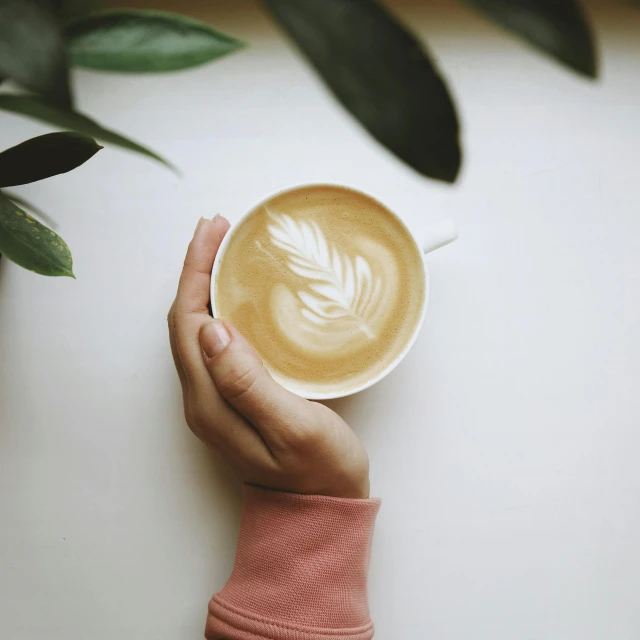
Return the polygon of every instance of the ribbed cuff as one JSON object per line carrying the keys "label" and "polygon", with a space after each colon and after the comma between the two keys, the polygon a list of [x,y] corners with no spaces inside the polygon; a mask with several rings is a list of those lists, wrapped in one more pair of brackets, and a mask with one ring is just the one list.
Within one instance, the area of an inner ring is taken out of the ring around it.
{"label": "ribbed cuff", "polygon": [[377,499],[361,500],[294,494],[262,489],[246,485],[240,536],[233,573],[224,589],[210,600],[205,636],[210,640],[332,640],[369,640],[374,635],[368,607],[366,586],[373,529],[380,503]]}

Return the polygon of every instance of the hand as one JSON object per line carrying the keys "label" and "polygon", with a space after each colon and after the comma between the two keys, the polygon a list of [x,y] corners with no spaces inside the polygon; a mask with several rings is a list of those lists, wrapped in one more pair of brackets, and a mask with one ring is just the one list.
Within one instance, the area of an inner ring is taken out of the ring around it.
{"label": "hand", "polygon": [[246,482],[269,488],[293,492],[355,498],[367,498],[369,494],[368,459],[365,449],[350,428],[339,416],[322,404],[306,400],[286,390],[273,380],[255,351],[237,330],[228,323],[210,317],[207,307],[210,300],[210,281],[214,258],[229,225],[225,218],[217,217],[212,220],[201,219],[188,249],[176,297],[168,316],[171,349],[182,387],[186,421],[195,435],[218,451]]}

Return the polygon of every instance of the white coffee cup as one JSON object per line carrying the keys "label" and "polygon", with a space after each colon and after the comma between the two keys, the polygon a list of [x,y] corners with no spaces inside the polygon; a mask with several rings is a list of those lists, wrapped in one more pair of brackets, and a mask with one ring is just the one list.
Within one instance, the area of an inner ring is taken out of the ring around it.
{"label": "white coffee cup", "polygon": [[[424,294],[419,320],[411,337],[401,352],[382,372],[358,386],[349,390],[326,393],[321,392],[315,393],[300,389],[291,380],[281,383],[289,390],[312,400],[327,400],[349,396],[364,390],[370,387],[384,378],[400,364],[415,343],[425,320],[430,291],[428,266],[423,256],[454,241],[458,238],[458,231],[452,218],[446,218],[428,228],[423,234],[422,242],[417,241],[416,235],[399,216],[385,205],[381,205],[399,220],[414,241],[417,251],[422,254]],[[277,196],[290,191],[312,187],[333,187],[346,188],[357,193],[361,193],[367,197],[378,202],[374,197],[351,187],[343,187],[332,184],[314,184],[289,187],[269,196],[253,207],[238,220],[230,229],[223,240],[219,249],[214,263],[211,281],[211,304],[213,316],[217,318],[216,299],[216,287],[221,263],[227,248],[233,240],[235,230],[257,209]]]}

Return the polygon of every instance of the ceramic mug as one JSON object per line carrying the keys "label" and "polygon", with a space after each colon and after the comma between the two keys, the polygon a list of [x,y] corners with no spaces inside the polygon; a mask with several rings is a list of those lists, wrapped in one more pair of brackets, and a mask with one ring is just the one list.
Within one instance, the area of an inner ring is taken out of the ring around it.
{"label": "ceramic mug", "polygon": [[[456,240],[458,236],[457,228],[453,220],[449,218],[444,219],[428,228],[422,234],[422,241],[418,240],[415,234],[399,216],[385,205],[381,205],[402,224],[412,239],[418,252],[423,255],[422,266],[422,271],[424,291],[423,301],[419,320],[411,337],[399,355],[380,373],[355,388],[329,393],[312,393],[298,389],[290,381],[282,383],[287,389],[311,400],[327,400],[349,396],[369,388],[384,378],[400,364],[415,343],[424,324],[429,298],[429,275],[425,255]],[[312,184],[292,187],[283,189],[268,197],[245,213],[230,229],[225,236],[218,251],[214,264],[211,281],[211,304],[213,316],[218,317],[216,306],[216,293],[217,281],[221,263],[227,248],[233,241],[235,229],[239,228],[245,220],[256,210],[278,195],[291,191],[313,187],[334,187],[345,188],[378,202],[375,198],[356,189],[330,184]]]}

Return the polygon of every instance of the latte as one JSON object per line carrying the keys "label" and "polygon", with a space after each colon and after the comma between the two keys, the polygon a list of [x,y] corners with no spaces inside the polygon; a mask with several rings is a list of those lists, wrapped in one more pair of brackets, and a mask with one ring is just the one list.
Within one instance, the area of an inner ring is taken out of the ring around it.
{"label": "latte", "polygon": [[343,394],[364,385],[382,373],[396,360],[411,341],[421,322],[425,295],[425,276],[422,256],[413,238],[401,221],[380,203],[361,193],[342,187],[320,185],[300,188],[281,193],[260,205],[240,222],[221,252],[214,289],[216,315],[234,325],[255,348],[274,378],[301,395],[312,398]]}

